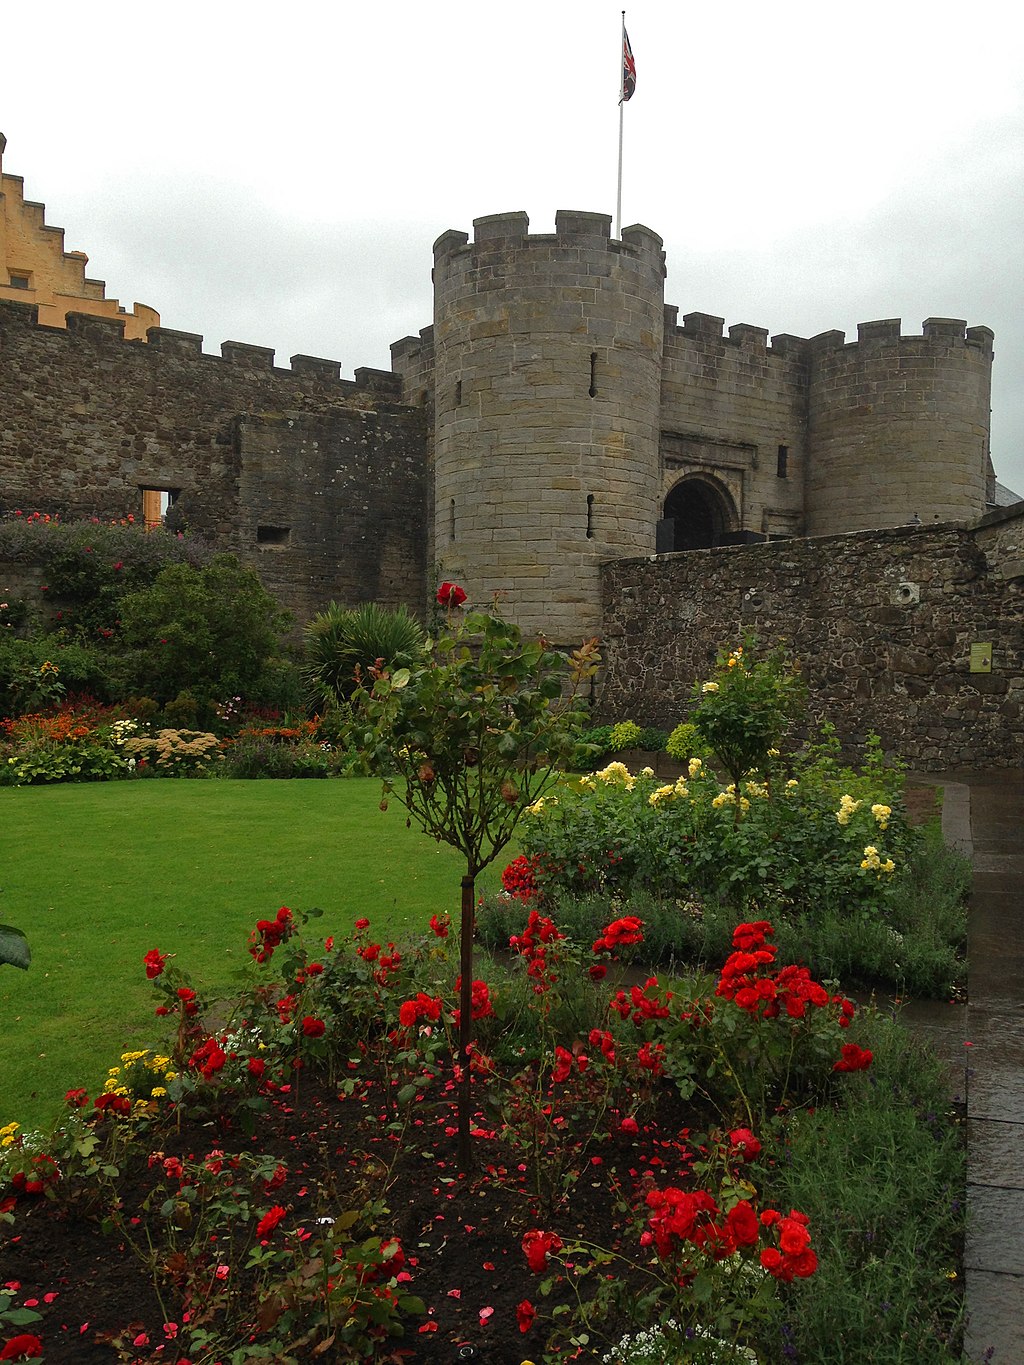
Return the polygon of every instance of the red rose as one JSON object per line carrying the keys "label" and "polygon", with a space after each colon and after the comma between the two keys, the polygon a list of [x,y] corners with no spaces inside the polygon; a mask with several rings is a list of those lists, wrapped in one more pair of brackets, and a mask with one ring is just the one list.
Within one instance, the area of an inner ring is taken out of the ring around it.
{"label": "red rose", "polygon": [[430,923],[430,928],[435,935],[440,938],[446,938],[449,933],[450,918],[447,914],[439,918],[435,913],[431,918]]}
{"label": "red rose", "polygon": [[844,1044],[841,1050],[841,1059],[834,1064],[832,1070],[836,1072],[849,1072],[866,1069],[872,1064],[873,1054],[870,1050],[862,1049],[855,1044]]}
{"label": "red rose", "polygon": [[536,1310],[529,1300],[523,1300],[517,1306],[516,1310],[518,1326],[521,1333],[525,1333],[529,1331],[533,1323],[536,1316]]}
{"label": "red rose", "polygon": [[731,1131],[728,1136],[730,1148],[730,1156],[735,1160],[746,1161],[755,1160],[762,1150],[760,1142],[749,1128],[738,1128]]}
{"label": "red rose", "polygon": [[449,582],[443,582],[439,588],[436,599],[439,605],[450,609],[460,607],[466,600],[466,593],[459,585]]}
{"label": "red rose", "polygon": [[563,1243],[557,1234],[533,1228],[524,1234],[521,1245],[527,1260],[529,1268],[533,1273],[542,1273],[546,1268],[549,1253],[561,1251]]}
{"label": "red rose", "polygon": [[275,1205],[267,1212],[259,1222],[256,1229],[257,1238],[262,1239],[272,1232],[286,1216],[286,1209],[280,1206]]}
{"label": "red rose", "polygon": [[323,1036],[326,1027],[324,1021],[318,1018],[310,1016],[307,1016],[303,1019],[302,1030],[305,1037],[315,1038]]}
{"label": "red rose", "polygon": [[168,955],[162,954],[156,949],[152,949],[143,956],[147,978],[152,980],[159,976],[164,970]]}
{"label": "red rose", "polygon": [[81,1108],[86,1106],[90,1100],[87,1091],[81,1088],[68,1090],[65,1096],[65,1102],[72,1108]]}
{"label": "red rose", "polygon": [[249,1074],[257,1078],[261,1078],[265,1073],[266,1065],[263,1059],[258,1057],[250,1057],[247,1062],[247,1069]]}
{"label": "red rose", "polygon": [[7,1342],[0,1354],[0,1360],[7,1360],[13,1361],[42,1357],[43,1353],[42,1341],[32,1334],[24,1333],[16,1336]]}

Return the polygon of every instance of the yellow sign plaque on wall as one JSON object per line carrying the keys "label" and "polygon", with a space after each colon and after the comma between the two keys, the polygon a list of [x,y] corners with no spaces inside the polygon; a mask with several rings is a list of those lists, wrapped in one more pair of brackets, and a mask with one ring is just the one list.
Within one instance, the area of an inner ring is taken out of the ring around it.
{"label": "yellow sign plaque on wall", "polygon": [[970,673],[990,673],[992,668],[992,643],[977,642],[970,645]]}

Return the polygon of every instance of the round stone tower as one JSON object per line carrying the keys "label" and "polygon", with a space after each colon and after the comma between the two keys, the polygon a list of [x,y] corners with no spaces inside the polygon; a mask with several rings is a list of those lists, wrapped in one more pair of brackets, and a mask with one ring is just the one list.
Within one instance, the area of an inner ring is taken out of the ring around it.
{"label": "round stone tower", "polygon": [[525,630],[568,645],[601,631],[599,563],[602,559],[654,552],[660,486],[658,472],[659,412],[664,325],[664,260],[661,238],[643,226],[630,227],[612,241],[608,215],[559,211],[554,235],[529,235],[525,212],[476,219],[472,244],[465,233],[449,231],[434,246],[435,518],[434,553],[442,578],[460,581],[475,606],[487,607],[497,594],[504,612]]}
{"label": "round stone tower", "polygon": [[823,535],[920,522],[972,519],[984,513],[989,454],[990,390],[993,332],[985,326],[968,328],[962,320],[931,318],[923,323],[923,336],[901,336],[899,318],[859,324],[857,343],[845,344],[844,332],[827,332],[811,340],[808,416],[809,458],[806,485],[806,530],[808,535]]}

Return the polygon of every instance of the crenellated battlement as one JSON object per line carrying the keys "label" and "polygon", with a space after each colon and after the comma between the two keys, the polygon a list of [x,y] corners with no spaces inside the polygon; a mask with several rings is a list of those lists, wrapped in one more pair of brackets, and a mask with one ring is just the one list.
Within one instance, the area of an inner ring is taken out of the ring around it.
{"label": "crenellated battlement", "polygon": [[[221,343],[220,356],[203,351],[203,335],[162,327],[151,327],[147,333],[147,352],[173,362],[192,361],[206,368],[223,366],[252,373],[272,374],[279,379],[313,380],[342,394],[371,393],[401,402],[401,382],[399,376],[389,371],[364,367],[356,368],[354,380],[341,379],[341,362],[302,354],[291,356],[289,368],[274,366],[275,349],[231,340]],[[6,331],[36,330],[49,346],[72,346],[80,340],[111,353],[139,353],[140,342],[126,339],[126,320],[122,317],[111,317],[75,312],[68,313],[66,329],[39,325],[38,305],[0,298],[0,343]]]}
{"label": "crenellated battlement", "polygon": [[909,334],[902,333],[902,319],[894,318],[868,321],[857,324],[857,341],[847,342],[845,332],[834,330],[821,333],[812,338],[810,344],[814,354],[819,356],[833,350],[843,349],[848,351],[855,347],[874,344],[891,345],[908,342],[919,348],[924,341],[935,343],[936,349],[946,351],[951,344],[962,343],[991,353],[994,333],[990,328],[983,326],[968,327],[966,320],[934,317],[923,320],[921,333]]}
{"label": "crenellated battlement", "polygon": [[665,259],[662,238],[644,225],[636,224],[623,229],[621,239],[611,237],[611,215],[586,211],[561,209],[555,212],[555,233],[529,233],[529,215],[523,210],[484,216],[473,220],[474,238],[462,231],[449,229],[436,240],[433,247],[435,264],[453,263],[459,256],[536,249],[541,252],[573,250],[625,255],[647,260],[658,267],[663,279]]}
{"label": "crenellated battlement", "polygon": [[42,323],[61,328],[69,311],[83,311],[105,317],[120,317],[132,339],[144,339],[146,328],[159,324],[159,313],[146,305],[137,303],[131,311],[123,308],[116,299],[106,297],[105,281],[86,276],[87,253],[65,249],[65,229],[46,223],[44,203],[25,197],[23,177],[3,172],[2,160],[7,141],[0,133],[0,300],[23,294],[22,301],[38,304]]}
{"label": "crenellated battlement", "polygon": [[807,339],[788,334],[778,334],[770,338],[768,329],[744,323],[730,325],[725,336],[725,318],[700,312],[691,312],[684,315],[680,326],[678,306],[666,304],[664,310],[666,340],[679,339],[722,349],[733,348],[753,354],[760,353],[805,358],[810,344]]}

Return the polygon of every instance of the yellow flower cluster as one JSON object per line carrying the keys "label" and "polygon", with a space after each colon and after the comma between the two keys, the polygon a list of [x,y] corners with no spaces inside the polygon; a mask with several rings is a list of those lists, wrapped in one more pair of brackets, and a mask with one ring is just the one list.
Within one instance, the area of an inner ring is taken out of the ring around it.
{"label": "yellow flower cluster", "polygon": [[836,815],[837,823],[842,826],[847,826],[853,813],[861,806],[862,802],[855,800],[848,795],[843,795],[841,799],[840,808]]}
{"label": "yellow flower cluster", "polygon": [[769,791],[767,783],[762,783],[751,780],[744,783],[744,789],[751,797],[767,799],[769,795]]}
{"label": "yellow flower cluster", "polygon": [[727,662],[727,668],[742,667],[742,659],[743,651],[742,646],[730,652]]}
{"label": "yellow flower cluster", "polygon": [[891,874],[895,869],[895,865],[891,857],[882,862],[878,849],[873,845],[869,845],[864,848],[864,857],[860,865],[862,870]]}
{"label": "yellow flower cluster", "polygon": [[730,804],[734,805],[738,803],[741,811],[749,810],[751,802],[745,796],[737,796],[735,784],[730,785],[712,800],[711,804],[713,809],[719,809]]}
{"label": "yellow flower cluster", "polygon": [[166,1097],[167,1093],[166,1086],[159,1082],[175,1080],[177,1073],[170,1070],[171,1058],[165,1055],[153,1054],[147,1049],[124,1052],[121,1057],[121,1065],[110,1068],[103,1088],[103,1092],[134,1098],[136,1108],[144,1108],[150,1100]]}
{"label": "yellow flower cluster", "polygon": [[18,1122],[12,1122],[0,1129],[0,1148],[12,1146],[16,1141],[16,1134],[20,1126]]}
{"label": "yellow flower cluster", "polygon": [[720,685],[712,681],[702,683],[702,693],[711,694],[718,692]]}
{"label": "yellow flower cluster", "polygon": [[701,772],[703,767],[702,760],[698,757],[691,757],[688,766],[688,775],[691,780],[695,779]]}
{"label": "yellow flower cluster", "polygon": [[632,790],[637,779],[621,761],[613,761],[603,769],[589,775],[589,777],[581,780],[581,787],[586,786],[590,790],[594,790],[594,781],[600,781],[610,785],[622,785],[627,790]]}
{"label": "yellow flower cluster", "polygon": [[797,788],[799,784],[797,779],[788,779],[785,785],[787,790],[792,790]]}
{"label": "yellow flower cluster", "polygon": [[648,798],[648,803],[655,807],[679,797],[688,797],[689,791],[685,779],[679,778],[676,783],[662,786],[655,790]]}
{"label": "yellow flower cluster", "polygon": [[887,829],[889,820],[892,813],[891,807],[883,804],[875,804],[871,806],[871,813],[875,818],[879,828],[883,830]]}

